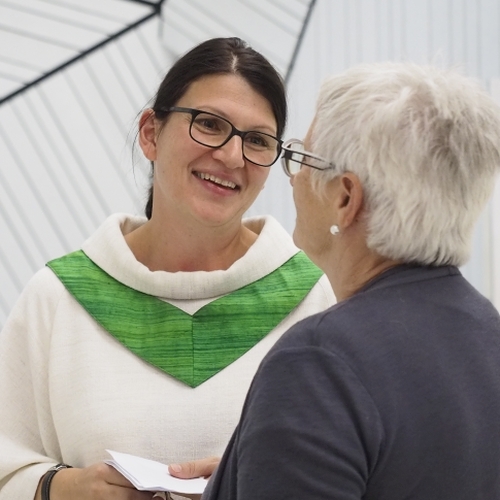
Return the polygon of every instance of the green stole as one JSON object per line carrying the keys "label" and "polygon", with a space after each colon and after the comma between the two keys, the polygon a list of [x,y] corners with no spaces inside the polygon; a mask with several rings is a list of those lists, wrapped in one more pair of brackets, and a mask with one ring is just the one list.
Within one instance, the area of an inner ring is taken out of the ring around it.
{"label": "green stole", "polygon": [[255,282],[210,302],[191,315],[176,307],[153,296],[134,290],[114,279],[92,261],[80,250],[47,263],[69,292],[102,327],[137,356],[191,387],[196,387],[239,358],[273,330],[304,298],[323,274],[302,252],[296,254],[275,271]]}

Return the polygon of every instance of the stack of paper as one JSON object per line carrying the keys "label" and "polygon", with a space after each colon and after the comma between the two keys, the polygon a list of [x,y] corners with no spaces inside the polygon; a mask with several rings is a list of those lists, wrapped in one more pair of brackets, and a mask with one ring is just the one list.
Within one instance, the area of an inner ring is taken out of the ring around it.
{"label": "stack of paper", "polygon": [[109,450],[105,450],[112,456],[113,460],[106,460],[105,463],[111,465],[133,484],[136,489],[144,491],[164,491],[189,494],[202,494],[208,481],[209,480],[203,478],[189,479],[181,479],[171,476],[168,471],[167,465],[154,461],[131,455]]}

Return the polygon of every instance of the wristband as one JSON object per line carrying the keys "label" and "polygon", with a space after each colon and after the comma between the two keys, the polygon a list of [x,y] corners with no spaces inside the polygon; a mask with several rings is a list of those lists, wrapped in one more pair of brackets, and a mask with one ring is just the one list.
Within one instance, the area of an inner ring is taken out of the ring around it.
{"label": "wristband", "polygon": [[64,464],[60,463],[50,468],[44,476],[42,481],[41,494],[41,500],[50,500],[50,486],[53,478],[56,473],[62,469],[71,468],[71,466]]}

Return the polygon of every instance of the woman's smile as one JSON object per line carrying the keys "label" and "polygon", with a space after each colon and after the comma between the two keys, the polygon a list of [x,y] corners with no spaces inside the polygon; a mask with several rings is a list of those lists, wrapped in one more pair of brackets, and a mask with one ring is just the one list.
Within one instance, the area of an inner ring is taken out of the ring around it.
{"label": "woman's smile", "polygon": [[203,173],[195,172],[195,175],[199,178],[206,181],[210,181],[212,183],[216,184],[232,190],[238,189],[238,187],[234,182],[226,180],[224,180],[212,174]]}

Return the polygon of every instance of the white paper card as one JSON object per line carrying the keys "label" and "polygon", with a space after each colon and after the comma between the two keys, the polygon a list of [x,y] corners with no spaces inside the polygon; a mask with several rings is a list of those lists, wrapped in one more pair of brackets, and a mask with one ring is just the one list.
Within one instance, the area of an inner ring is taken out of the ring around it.
{"label": "white paper card", "polygon": [[133,484],[137,490],[146,491],[164,491],[189,494],[202,494],[209,479],[200,478],[190,479],[181,479],[171,476],[168,471],[167,465],[151,460],[132,455],[109,450],[105,450],[112,456],[113,460],[106,460],[105,463],[111,465]]}

